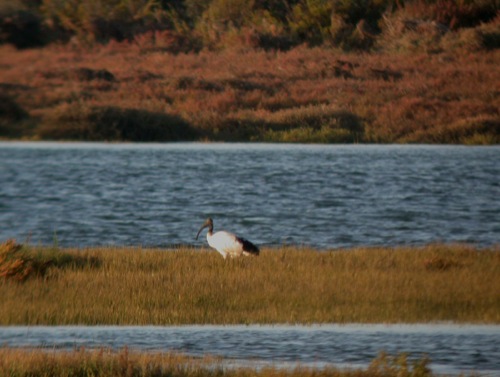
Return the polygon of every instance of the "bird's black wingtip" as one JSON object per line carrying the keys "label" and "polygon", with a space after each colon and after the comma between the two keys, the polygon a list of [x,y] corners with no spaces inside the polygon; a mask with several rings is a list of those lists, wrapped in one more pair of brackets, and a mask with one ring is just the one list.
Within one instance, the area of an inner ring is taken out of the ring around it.
{"label": "bird's black wingtip", "polygon": [[243,238],[238,238],[238,240],[242,245],[243,253],[250,255],[258,256],[260,252],[260,249],[255,245],[251,242]]}

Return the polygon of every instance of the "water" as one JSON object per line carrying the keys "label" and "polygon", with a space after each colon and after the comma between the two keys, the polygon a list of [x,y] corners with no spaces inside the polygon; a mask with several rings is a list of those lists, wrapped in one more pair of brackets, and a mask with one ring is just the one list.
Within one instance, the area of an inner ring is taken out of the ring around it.
{"label": "water", "polygon": [[498,244],[500,237],[500,147],[430,146],[342,146],[247,144],[190,144],[0,143],[0,241],[11,238],[36,244],[51,244],[56,241],[61,246],[133,245],[162,247],[180,244],[201,246],[206,240],[194,241],[197,230],[207,216],[214,217],[215,229],[228,229],[261,245],[306,245],[319,248],[373,245],[416,245],[434,242],[466,242],[482,245]]}
{"label": "water", "polygon": [[178,351],[189,355],[200,356],[209,354],[222,357],[236,365],[255,366],[269,365],[291,367],[299,363],[303,366],[321,368],[327,366],[364,368],[383,351],[394,356],[406,351],[411,359],[418,359],[428,355],[431,360],[430,367],[434,372],[452,374],[470,371],[475,371],[485,375],[500,376],[500,326],[469,325],[465,326],[447,324],[435,325],[353,325],[294,326],[191,326],[169,327],[86,327],[82,326],[68,327],[0,327],[0,344],[12,347],[40,347],[71,350],[79,347],[120,349],[126,346],[133,350],[146,351]]}
{"label": "water", "polygon": [[[433,242],[469,242],[481,245],[499,244],[500,230],[500,147],[426,146],[322,146],[254,144],[115,144],[51,143],[0,143],[0,240],[12,238],[37,244],[52,244],[55,238],[61,246],[126,245],[167,246],[179,244],[202,245],[192,239],[206,216],[213,216],[216,229],[226,228],[263,245],[298,244],[321,248],[369,245],[412,245]],[[119,349],[125,346],[144,351],[178,351],[197,356],[209,353],[240,363],[270,363],[274,365],[339,366],[364,367],[383,350],[391,354],[407,352],[413,357],[431,356],[433,370],[444,373],[456,373],[473,370],[490,375],[500,375],[500,326],[410,325],[326,325],[322,326],[201,326],[165,327],[0,327],[0,344],[16,347],[31,346],[61,349],[107,347]]]}

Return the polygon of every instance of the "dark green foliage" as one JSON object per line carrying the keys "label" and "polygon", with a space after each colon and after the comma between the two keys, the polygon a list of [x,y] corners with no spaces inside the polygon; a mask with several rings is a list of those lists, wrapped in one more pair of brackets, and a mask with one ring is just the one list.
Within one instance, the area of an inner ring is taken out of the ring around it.
{"label": "dark green foliage", "polygon": [[[10,121],[15,122],[27,118],[28,116],[27,112],[19,106],[15,100],[11,97],[5,94],[0,93],[0,122],[6,122]],[[0,88],[2,88],[2,85],[0,85]]]}
{"label": "dark green foliage", "polygon": [[482,44],[486,49],[491,50],[500,48],[500,27],[494,28],[486,28],[486,27],[479,30],[479,33],[481,37]]}
{"label": "dark green foliage", "polygon": [[477,26],[482,23],[490,21],[496,17],[497,13],[500,9],[500,2],[497,0],[409,0],[397,2],[399,6],[408,9],[417,18],[435,21],[440,23],[452,29],[464,28]]}
{"label": "dark green foliage", "polygon": [[285,123],[270,123],[266,126],[267,130],[262,137],[265,141],[276,142],[295,142],[318,143],[356,143],[364,141],[364,127],[360,118],[354,114],[344,111],[319,111],[307,112],[299,113],[291,118],[287,119]]}
{"label": "dark green foliage", "polygon": [[47,0],[42,2],[40,9],[45,18],[52,28],[56,30],[65,37],[67,34],[76,36],[78,40],[85,43],[106,42],[112,39],[118,40],[131,39],[136,35],[151,30],[160,30],[165,28],[167,24],[165,14],[156,0],[89,0],[85,1],[75,0]]}
{"label": "dark green foliage", "polygon": [[45,139],[66,139],[90,141],[94,140],[125,141],[164,141],[193,140],[196,135],[186,122],[177,116],[134,109],[124,109],[110,106],[106,107],[89,107],[78,104],[73,104],[62,108],[46,120],[39,130],[39,136]]}
{"label": "dark green foliage", "polygon": [[312,44],[319,44],[323,42],[323,40],[327,39],[330,32],[331,21],[331,17],[333,9],[333,4],[331,1],[321,0],[303,0],[300,3],[293,7],[289,22],[290,27],[295,36],[300,40],[304,40]]}
{"label": "dark green foliage", "polygon": [[[405,19],[436,22],[451,30],[474,27],[493,22],[500,9],[500,2],[496,0],[325,0],[201,0],[51,0],[15,2],[13,6],[5,0],[0,0],[0,43],[9,43],[21,48],[40,46],[46,42],[70,40],[84,44],[105,43],[111,40],[134,41],[140,35],[168,30],[175,33],[179,42],[169,49],[178,52],[208,48],[245,47],[271,49],[288,49],[294,45],[305,43],[312,45],[330,44],[345,49],[371,49],[382,30],[382,21],[403,14]],[[497,48],[498,32],[484,35],[486,48]]]}
{"label": "dark green foliage", "polygon": [[42,19],[34,12],[21,9],[2,9],[0,6],[0,43],[9,43],[20,49],[42,46],[45,42],[42,31]]}
{"label": "dark green foliage", "polygon": [[[28,112],[23,109],[12,97],[6,94],[0,93],[0,137],[21,137],[30,125],[30,118]],[[0,84],[0,90],[7,87],[9,85],[4,84]]]}
{"label": "dark green foliage", "polygon": [[95,70],[87,68],[79,68],[74,71],[74,75],[78,80],[83,81],[102,80],[112,82],[116,80],[113,74],[107,70],[103,69],[99,70]]}

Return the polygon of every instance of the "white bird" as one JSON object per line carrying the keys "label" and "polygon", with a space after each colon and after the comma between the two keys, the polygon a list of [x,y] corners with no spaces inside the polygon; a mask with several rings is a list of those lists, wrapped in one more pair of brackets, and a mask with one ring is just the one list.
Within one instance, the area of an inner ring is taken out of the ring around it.
{"label": "white bird", "polygon": [[247,256],[251,255],[258,256],[260,251],[259,248],[249,241],[226,231],[219,231],[213,234],[213,221],[211,218],[207,218],[197,233],[196,238],[197,239],[202,230],[208,227],[207,240],[209,245],[220,253],[225,259],[228,255],[231,257],[238,257],[242,255]]}

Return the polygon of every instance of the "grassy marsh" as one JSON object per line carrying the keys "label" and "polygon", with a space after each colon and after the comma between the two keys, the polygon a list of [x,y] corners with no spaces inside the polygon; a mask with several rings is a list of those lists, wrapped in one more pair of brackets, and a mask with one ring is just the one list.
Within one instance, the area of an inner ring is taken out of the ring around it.
{"label": "grassy marsh", "polygon": [[[431,245],[420,248],[363,248],[344,250],[319,251],[290,247],[264,248],[259,258],[245,258],[225,261],[216,252],[184,248],[166,251],[141,248],[114,248],[66,249],[59,251],[91,262],[50,267],[43,276],[34,275],[21,281],[4,277],[0,282],[0,325],[40,325],[97,324],[140,325],[283,323],[327,323],[336,322],[385,323],[447,321],[485,323],[500,323],[500,252],[497,248],[479,249],[462,245]],[[43,253],[45,249],[23,246],[33,253]]]}
{"label": "grassy marsh", "polygon": [[332,368],[321,370],[304,368],[299,366],[293,370],[268,367],[263,369],[241,368],[228,368],[218,359],[209,357],[195,358],[173,353],[142,353],[130,352],[127,348],[117,352],[103,349],[90,351],[81,349],[68,352],[62,351],[51,352],[37,350],[0,348],[0,376],[28,376],[32,377],[53,376],[103,376],[182,377],[214,376],[223,377],[306,377],[320,376],[329,377],[427,377],[433,375],[427,366],[428,360],[424,359],[410,362],[404,354],[392,357],[382,354],[374,360],[366,370],[339,370]]}

